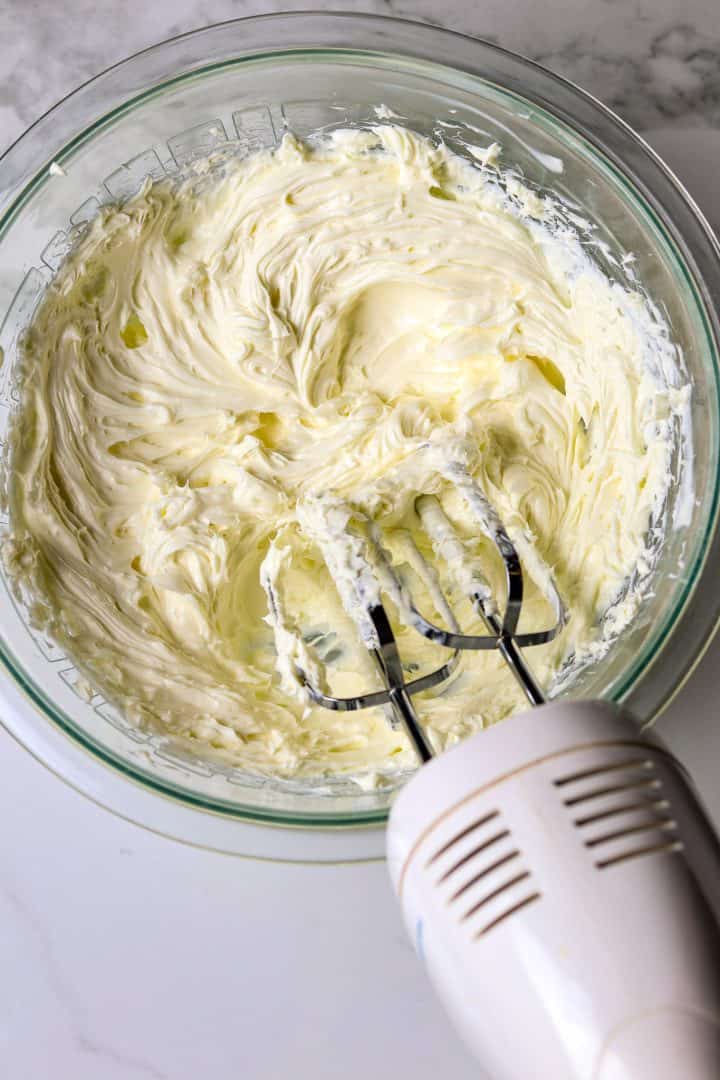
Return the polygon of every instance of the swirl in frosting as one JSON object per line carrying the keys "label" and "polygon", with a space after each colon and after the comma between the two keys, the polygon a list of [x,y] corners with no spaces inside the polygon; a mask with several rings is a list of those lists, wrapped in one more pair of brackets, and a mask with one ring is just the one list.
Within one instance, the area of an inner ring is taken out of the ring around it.
{"label": "swirl in frosting", "polygon": [[[104,209],[63,264],[37,310],[26,337],[19,409],[13,425],[9,475],[11,533],[4,555],[35,620],[66,648],[91,681],[135,721],[239,766],[277,775],[382,775],[414,761],[405,739],[380,710],[337,714],[310,705],[294,683],[288,656],[301,657],[336,694],[377,688],[375,671],[299,512],[313,498],[329,496],[380,523],[385,545],[413,578],[419,604],[434,612],[432,585],[422,574],[414,501],[419,491],[434,491],[501,603],[503,570],[465,504],[422,451],[431,444],[462,460],[510,530],[553,574],[570,616],[559,639],[527,656],[544,685],[570,656],[580,661],[604,642],[603,615],[623,595],[615,626],[632,617],[635,600],[622,589],[647,552],[647,525],[667,486],[669,396],[649,367],[642,301],[611,282],[542,224],[543,202],[518,187],[512,198],[492,167],[476,167],[404,129],[386,123],[369,132],[339,132],[310,147],[286,137],[278,148],[235,163],[219,177],[150,183],[124,205]],[[438,748],[507,716],[523,701],[499,655],[467,655],[444,692],[417,698],[418,708]],[[398,627],[401,649],[413,671],[446,659],[408,628]],[[524,626],[542,626],[551,613],[530,556]],[[269,621],[263,573],[282,598],[285,638],[278,643]],[[452,605],[467,632],[480,626],[468,603],[448,586]]]}

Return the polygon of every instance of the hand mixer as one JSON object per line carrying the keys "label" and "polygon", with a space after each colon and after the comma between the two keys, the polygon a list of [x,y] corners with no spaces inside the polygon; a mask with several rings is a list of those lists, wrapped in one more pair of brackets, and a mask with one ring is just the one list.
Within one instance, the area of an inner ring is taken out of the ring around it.
{"label": "hand mixer", "polygon": [[[420,495],[415,504],[419,523],[456,584],[467,594],[489,634],[462,635],[442,594],[434,599],[450,629],[436,626],[419,612],[405,580],[397,573],[374,523],[346,528],[349,514],[341,514],[333,530],[311,528],[340,594],[380,672],[385,689],[352,698],[329,697],[298,671],[313,702],[333,710],[352,710],[385,704],[404,728],[423,766],[399,794],[390,815],[387,840],[389,868],[409,933],[454,1024],[492,1080],[591,1078],[599,1080],[719,1080],[720,1060],[720,845],[682,767],[655,736],[641,735],[629,716],[608,702],[546,702],[520,650],[551,640],[565,623],[565,612],[549,572],[541,575],[556,618],[547,631],[518,633],[523,597],[523,572],[517,549],[487,498],[461,466],[445,470],[502,559],[508,588],[503,615],[498,612],[487,585],[434,495]],[[461,650],[499,649],[534,709],[477,734],[436,758],[412,698],[451,677]],[[430,641],[453,651],[449,661],[424,677],[407,681],[383,595],[389,596],[402,619]]]}

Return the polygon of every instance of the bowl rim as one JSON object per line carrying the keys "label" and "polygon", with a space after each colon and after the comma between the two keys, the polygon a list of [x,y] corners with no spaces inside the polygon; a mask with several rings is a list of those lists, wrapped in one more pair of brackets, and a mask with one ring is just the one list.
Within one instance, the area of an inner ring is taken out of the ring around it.
{"label": "bowl rim", "polygon": [[[630,126],[589,92],[532,60],[492,42],[425,23],[388,16],[311,10],[258,15],[229,20],[180,34],[143,49],[105,69],[63,97],[24,131],[0,156],[0,170],[19,156],[19,176],[0,212],[0,237],[46,175],[48,162],[62,160],[110,120],[176,83],[228,66],[262,58],[287,59],[303,55],[314,57],[402,56],[423,65],[452,70],[526,101],[584,141],[595,156],[603,157],[623,184],[632,188],[634,199],[638,193],[673,251],[697,302],[713,355],[716,383],[719,372],[717,349],[720,331],[703,271],[697,267],[697,250],[690,248],[652,190],[651,180],[644,174],[638,186],[637,165],[630,170],[603,141],[617,135],[655,170],[654,179],[663,178],[688,212],[708,250],[702,253],[720,282],[720,247],[705,217],[672,171]],[[224,815],[235,820],[294,827],[353,828],[383,823],[388,809],[323,815],[293,811],[264,811],[197,795],[171,782],[148,775],[101,746],[63,719],[64,711],[55,706],[0,646],[0,663],[35,707],[33,711],[44,724],[48,719],[91,756],[137,784],[212,815]],[[238,32],[246,39],[251,28],[268,29],[275,45],[271,48],[247,48],[247,40],[223,62],[197,63],[167,78],[152,79],[143,90],[96,115],[68,140],[56,120],[68,106],[146,58],[161,58],[178,45],[198,42],[222,32]],[[518,77],[525,68],[543,83],[584,104],[601,123],[603,138],[590,138],[586,128],[563,114],[563,108],[495,82],[484,74],[479,55],[485,51],[516,67]],[[654,648],[654,655],[642,667],[643,677],[676,633],[713,550],[720,551],[716,527],[720,476],[716,476],[712,504],[702,550],[696,557],[696,567],[691,583],[666,618],[666,629]],[[720,613],[720,598],[704,613],[705,625],[700,647],[677,665],[662,696],[660,709],[665,707],[689,676],[712,639]],[[54,138],[43,140],[43,146],[55,150],[40,163],[36,152],[29,164],[21,160],[37,134],[47,135],[52,126]],[[365,45],[313,45],[308,42],[336,27],[338,41],[360,33]],[[462,42],[465,51],[461,64],[432,58],[441,39],[449,47]],[[641,672],[633,670],[616,696],[632,704],[643,697],[632,694]],[[25,746],[24,720],[16,710],[12,720],[3,719],[6,727]],[[477,64],[471,63],[466,51],[478,50]],[[63,775],[60,766],[44,761],[56,774]]]}

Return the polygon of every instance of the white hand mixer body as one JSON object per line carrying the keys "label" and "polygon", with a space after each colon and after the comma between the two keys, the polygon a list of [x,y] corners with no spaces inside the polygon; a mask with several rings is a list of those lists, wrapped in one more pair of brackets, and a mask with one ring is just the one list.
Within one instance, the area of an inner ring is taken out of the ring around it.
{"label": "white hand mixer body", "polygon": [[629,717],[606,703],[561,702],[543,705],[476,735],[424,766],[399,794],[391,813],[387,836],[389,868],[409,933],[454,1024],[493,1080],[718,1080],[720,1072],[720,850],[717,839],[680,766],[657,740],[641,737]]}
{"label": "white hand mixer body", "polygon": [[[418,497],[418,518],[434,548],[488,627],[488,636],[460,634],[449,607],[443,610],[449,631],[431,623],[418,611],[371,523],[361,536],[333,502],[331,528],[326,505],[302,522],[320,546],[344,604],[377,664],[386,689],[351,698],[328,697],[298,671],[311,699],[327,708],[349,710],[387,703],[425,764],[398,795],[390,816],[387,839],[389,868],[410,935],[455,1026],[493,1080],[720,1080],[720,844],[681,766],[655,737],[640,735],[637,725],[614,705],[598,702],[546,702],[519,649],[551,640],[564,625],[565,612],[549,571],[536,564],[556,618],[551,629],[519,634],[524,579],[516,548],[487,499],[461,467],[449,466],[445,477],[459,489],[503,560],[508,588],[503,618],[436,498]],[[473,736],[437,758],[413,706],[412,696],[449,678],[461,650],[499,649],[535,708]],[[380,596],[388,593],[402,617],[428,639],[454,651],[450,661],[430,674],[406,683],[394,634]],[[283,617],[271,586],[266,582],[272,620]],[[346,527],[348,549],[338,553]]]}

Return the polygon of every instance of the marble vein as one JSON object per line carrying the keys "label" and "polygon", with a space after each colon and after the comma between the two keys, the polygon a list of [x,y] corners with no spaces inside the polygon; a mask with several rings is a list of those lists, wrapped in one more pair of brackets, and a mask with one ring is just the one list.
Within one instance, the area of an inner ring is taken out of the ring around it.
{"label": "marble vein", "polygon": [[0,884],[0,910],[5,906],[7,922],[13,926],[13,936],[22,947],[27,963],[34,964],[34,982],[41,978],[55,1003],[54,1015],[64,1017],[67,1034],[76,1052],[96,1058],[99,1066],[112,1065],[122,1080],[171,1080],[168,1074],[136,1056],[106,1042],[101,1042],[87,1032],[84,1021],[82,1000],[62,971],[56,957],[50,929],[35,912],[28,897],[16,890],[6,874]]}
{"label": "marble vein", "polygon": [[[440,6],[433,0],[333,0],[333,9],[397,15],[444,26],[495,41],[526,55],[579,83],[616,110],[637,129],[691,124],[710,127],[720,122],[720,15],[716,0],[634,0],[622,4],[619,0],[546,0],[541,6],[527,0],[509,4],[504,0],[447,0]],[[0,7],[3,48],[0,58],[0,148],[8,144],[45,110],[80,83],[129,54],[172,35],[215,22],[258,13],[311,7],[307,0],[166,0],[148,6],[134,0],[120,6],[112,0],[65,0],[62,4],[34,5],[22,0],[4,0]]]}

